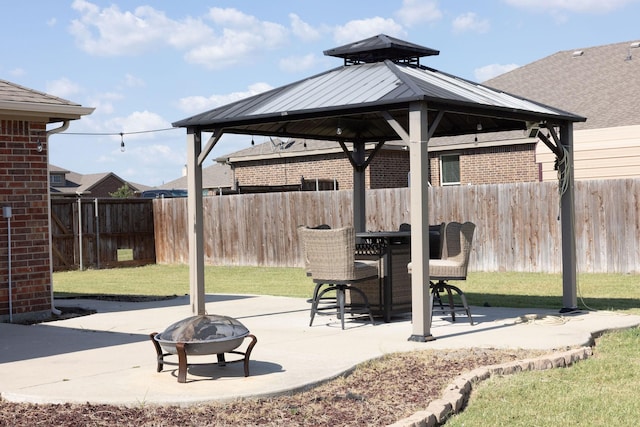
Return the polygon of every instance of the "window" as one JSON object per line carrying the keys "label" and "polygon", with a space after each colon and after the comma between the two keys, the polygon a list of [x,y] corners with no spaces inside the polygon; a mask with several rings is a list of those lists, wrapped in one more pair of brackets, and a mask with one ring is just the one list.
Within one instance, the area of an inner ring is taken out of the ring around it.
{"label": "window", "polygon": [[443,155],[440,157],[441,169],[441,185],[460,185],[460,170],[459,155],[455,155]]}
{"label": "window", "polygon": [[50,177],[51,184],[59,184],[57,185],[63,184],[65,183],[64,176],[65,175],[57,174],[51,174]]}

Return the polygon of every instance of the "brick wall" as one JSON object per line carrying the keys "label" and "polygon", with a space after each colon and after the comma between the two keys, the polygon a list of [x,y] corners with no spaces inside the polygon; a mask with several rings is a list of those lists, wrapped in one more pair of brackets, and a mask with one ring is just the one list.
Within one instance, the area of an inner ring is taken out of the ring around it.
{"label": "brick wall", "polygon": [[94,198],[107,198],[111,197],[111,193],[115,192],[123,186],[125,185],[125,182],[112,175],[109,175],[98,184],[91,188],[91,192],[87,197]]}
{"label": "brick wall", "polygon": [[433,186],[440,186],[440,155],[460,154],[460,185],[473,184],[490,184],[540,181],[539,165],[536,161],[535,150],[535,143],[529,144],[489,147],[448,152],[433,152],[429,154],[430,174],[430,181]]}
{"label": "brick wall", "polygon": [[[539,166],[536,162],[535,151],[535,143],[527,144],[478,148],[455,151],[429,152],[430,181],[433,186],[440,186],[440,156],[444,154],[460,154],[460,164],[461,184],[487,184],[525,182],[534,182],[540,180]],[[306,179],[337,179],[340,189],[353,189],[353,170],[351,164],[343,153],[336,153],[314,156],[286,157],[235,163],[235,176],[240,185],[275,185],[298,184],[302,176]],[[409,152],[401,150],[381,150],[367,168],[365,181],[367,188],[375,189],[404,187],[408,186],[409,162]]]}
{"label": "brick wall", "polygon": [[[287,157],[234,163],[235,179],[241,185],[282,185],[299,184],[302,177],[309,180],[317,179],[338,180],[338,189],[353,189],[353,168],[344,153],[339,153],[311,156]],[[368,186],[369,178],[367,173],[366,183]]]}
{"label": "brick wall", "polygon": [[[34,122],[0,119],[0,206],[10,206],[12,210],[11,227],[12,301],[14,322],[23,318],[32,318],[42,316],[51,309],[51,281],[50,266],[47,149],[45,137],[46,124],[42,122]],[[0,215],[0,320],[9,320],[8,253],[8,220]],[[37,151],[38,139],[42,145],[42,152]]]}
{"label": "brick wall", "polygon": [[409,151],[389,151],[380,151],[368,167],[371,185],[370,188],[374,189],[408,187],[409,161]]}

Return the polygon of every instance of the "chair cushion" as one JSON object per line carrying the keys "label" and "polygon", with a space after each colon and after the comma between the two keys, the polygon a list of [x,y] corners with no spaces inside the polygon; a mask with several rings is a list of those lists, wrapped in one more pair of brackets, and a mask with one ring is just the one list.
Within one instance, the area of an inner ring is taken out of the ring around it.
{"label": "chair cushion", "polygon": [[429,274],[431,279],[446,280],[466,280],[466,266],[454,260],[449,260],[445,259],[443,260],[429,260]]}

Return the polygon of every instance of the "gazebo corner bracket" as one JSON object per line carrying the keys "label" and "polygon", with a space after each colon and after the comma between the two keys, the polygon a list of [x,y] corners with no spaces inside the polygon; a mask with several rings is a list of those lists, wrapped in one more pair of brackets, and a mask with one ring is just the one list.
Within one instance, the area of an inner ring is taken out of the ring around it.
{"label": "gazebo corner bracket", "polygon": [[203,151],[199,155],[197,160],[198,166],[202,166],[207,157],[210,153],[216,144],[222,136],[224,132],[220,129],[216,129],[211,136],[207,142]]}
{"label": "gazebo corner bracket", "polygon": [[432,123],[429,127],[428,130],[428,139],[432,139],[433,135],[437,129],[444,115],[444,110],[438,110],[437,114]]}
{"label": "gazebo corner bracket", "polygon": [[347,147],[344,141],[340,140],[339,143],[344,153],[346,154],[349,161],[354,169],[359,172],[363,172],[368,167],[370,163],[383,146],[386,141],[379,141],[376,145],[374,149],[364,161],[360,162],[357,161]]}
{"label": "gazebo corner bracket", "polygon": [[404,129],[400,123],[399,124],[388,111],[380,111],[383,117],[394,131],[395,131],[403,142],[409,143],[409,133]]}
{"label": "gazebo corner bracket", "polygon": [[[537,137],[555,154],[558,160],[561,160],[564,156],[564,151],[560,148],[560,144],[556,141],[558,145],[553,144],[546,135],[545,136],[542,132],[538,132]],[[555,132],[551,129],[551,131],[552,136]],[[554,134],[554,139],[555,139],[555,135]]]}

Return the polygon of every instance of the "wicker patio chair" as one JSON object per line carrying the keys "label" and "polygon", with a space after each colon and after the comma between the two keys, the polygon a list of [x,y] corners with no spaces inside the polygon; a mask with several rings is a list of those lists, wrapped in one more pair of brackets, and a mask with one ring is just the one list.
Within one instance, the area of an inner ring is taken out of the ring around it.
{"label": "wicker patio chair", "polygon": [[[453,322],[455,320],[455,312],[465,312],[473,326],[473,319],[463,291],[458,287],[447,283],[451,281],[466,280],[470,253],[475,228],[475,224],[468,222],[462,224],[458,222],[451,222],[446,224],[445,229],[442,259],[430,259],[429,264],[430,286],[434,298],[432,312],[450,313]],[[460,304],[454,301],[454,291],[459,296]],[[444,304],[442,298],[447,293],[447,303]]]}
{"label": "wicker patio chair", "polygon": [[[335,313],[341,320],[343,330],[345,314],[358,315],[367,314],[373,325],[373,317],[366,294],[353,285],[379,276],[378,262],[355,261],[355,232],[353,227],[347,227],[332,229],[313,229],[302,227],[298,229],[302,238],[305,255],[313,282],[316,284],[316,291],[320,289],[318,285],[325,286],[312,299],[310,327],[316,314],[330,314]],[[358,294],[361,302],[346,301],[346,290]],[[336,304],[324,304],[326,294],[336,292]]]}
{"label": "wicker patio chair", "polygon": [[[327,230],[332,228],[326,224],[321,224],[315,227],[299,226],[298,229],[298,234],[299,240],[302,250],[305,272],[308,277],[312,277],[311,273],[310,264],[307,256],[307,252],[305,246],[305,241],[303,233],[300,231],[303,229],[316,229]],[[317,299],[320,289],[330,284],[319,283],[315,283],[315,285],[312,298],[306,302],[312,303],[313,301],[317,301],[319,305],[334,305],[338,303],[335,295],[327,295],[323,296],[322,300]],[[311,312],[312,321],[313,319],[313,312]]]}

